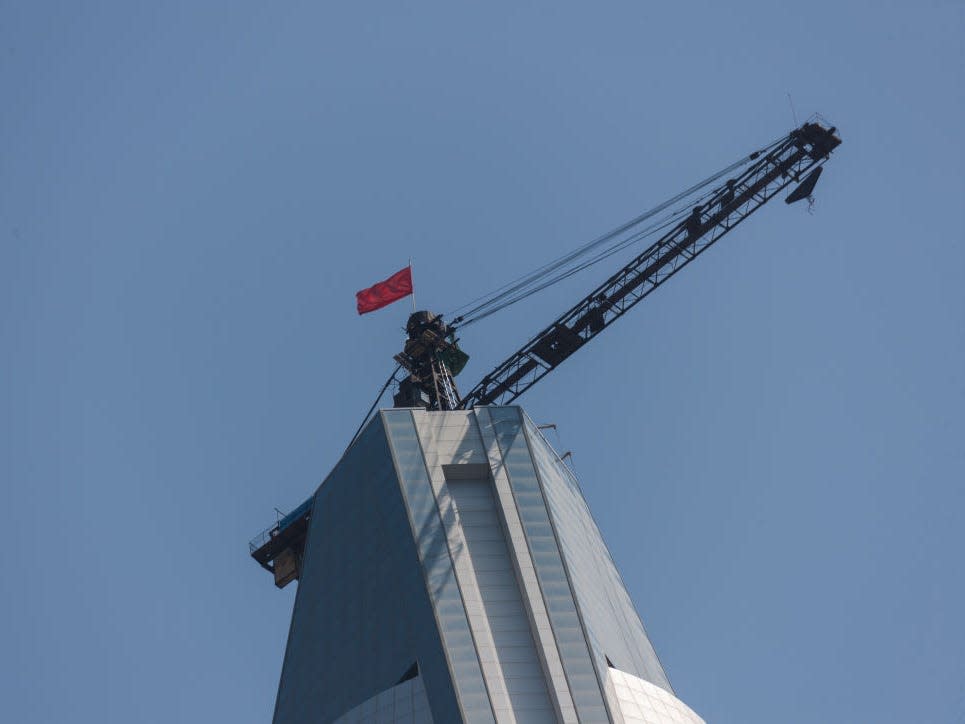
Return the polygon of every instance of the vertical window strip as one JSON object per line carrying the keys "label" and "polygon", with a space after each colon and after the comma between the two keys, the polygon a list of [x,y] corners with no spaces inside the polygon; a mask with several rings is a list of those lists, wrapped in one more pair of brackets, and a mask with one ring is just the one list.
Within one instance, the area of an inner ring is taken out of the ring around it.
{"label": "vertical window strip", "polygon": [[440,513],[433,492],[411,410],[387,410],[382,412],[388,439],[399,476],[408,514],[419,553],[429,595],[432,603],[460,707],[467,724],[494,724],[495,720],[455,573]]}
{"label": "vertical window strip", "polygon": [[609,722],[610,718],[607,706],[563,562],[525,434],[520,410],[516,407],[488,408],[497,443],[515,496],[518,488],[517,504],[526,537],[532,545],[534,565],[579,718],[585,722]]}

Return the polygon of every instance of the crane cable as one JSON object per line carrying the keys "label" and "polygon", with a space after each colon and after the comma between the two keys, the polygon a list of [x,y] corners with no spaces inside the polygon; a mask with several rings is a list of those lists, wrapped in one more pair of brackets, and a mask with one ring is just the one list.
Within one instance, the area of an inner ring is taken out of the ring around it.
{"label": "crane cable", "polygon": [[[688,213],[688,209],[680,209],[659,220],[654,224],[621,239],[624,233],[694,195],[719,179],[750,163],[784,141],[786,137],[781,137],[755,152],[724,168],[682,192],[597,238],[517,279],[485,295],[480,296],[456,309],[454,313],[467,310],[453,319],[452,326],[467,326],[506,308],[603,260],[632,244],[676,222],[681,215]],[[593,256],[573,266],[567,266],[607,243],[617,241]],[[714,194],[712,189],[693,201],[700,201]]]}
{"label": "crane cable", "polygon": [[[670,220],[659,223],[618,242],[589,261],[563,271],[545,282],[547,276],[615,238],[637,225],[687,198],[727,174],[741,167],[772,147],[777,141],[760,152],[748,156],[716,173],[646,212],[567,254],[510,283],[490,294],[479,298],[475,301],[484,300],[453,320],[453,324],[465,326],[501,310],[598,262],[634,242],[664,227],[684,210],[671,214]],[[474,302],[470,302],[457,310],[463,309]]]}
{"label": "crane cable", "polygon": [[686,209],[675,213],[668,218],[600,252],[586,261],[574,267],[566,269],[536,286],[522,292],[518,295],[510,298],[495,306],[484,310],[472,317],[463,321],[459,327],[464,327],[479,321],[535,294],[617,253],[633,243],[664,229],[676,224],[681,217],[685,216],[689,213]]}
{"label": "crane cable", "polygon": [[389,386],[394,380],[402,365],[398,364],[395,368],[380,390],[376,398],[367,412],[348,445],[345,452],[355,443],[379,402],[382,398]]}

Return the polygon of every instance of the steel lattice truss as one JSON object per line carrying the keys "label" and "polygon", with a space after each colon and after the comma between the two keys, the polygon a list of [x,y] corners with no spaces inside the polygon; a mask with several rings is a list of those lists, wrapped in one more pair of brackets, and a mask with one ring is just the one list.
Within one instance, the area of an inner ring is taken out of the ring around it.
{"label": "steel lattice truss", "polygon": [[738,176],[715,190],[705,204],[694,208],[693,212],[628,264],[594,290],[481,380],[459,403],[460,408],[491,404],[509,404],[718,240],[789,185],[803,180],[800,189],[787,200],[808,196],[822,164],[841,140],[834,135],[835,128],[826,128],[816,123],[805,123],[768,152],[757,159]]}

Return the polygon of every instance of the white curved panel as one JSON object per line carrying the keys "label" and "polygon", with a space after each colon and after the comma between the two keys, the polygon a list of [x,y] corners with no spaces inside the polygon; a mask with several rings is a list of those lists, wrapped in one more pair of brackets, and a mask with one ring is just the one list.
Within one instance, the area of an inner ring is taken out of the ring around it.
{"label": "white curved panel", "polygon": [[433,724],[426,694],[421,677],[417,676],[379,693],[337,718],[332,724]]}
{"label": "white curved panel", "polygon": [[665,690],[647,681],[613,668],[608,668],[609,676],[617,697],[617,701],[626,724],[705,724],[704,720],[680,700]]}

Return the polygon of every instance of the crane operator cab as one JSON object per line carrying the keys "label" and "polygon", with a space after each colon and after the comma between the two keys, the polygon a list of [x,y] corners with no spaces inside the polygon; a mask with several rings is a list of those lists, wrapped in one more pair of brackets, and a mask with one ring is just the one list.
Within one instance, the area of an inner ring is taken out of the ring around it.
{"label": "crane operator cab", "polygon": [[416,311],[410,316],[406,326],[407,338],[402,352],[394,358],[410,375],[400,383],[399,391],[394,397],[394,406],[399,407],[420,407],[432,410],[450,410],[458,408],[460,400],[453,378],[461,372],[470,357],[459,348],[454,328],[444,322],[441,316],[429,311]]}

